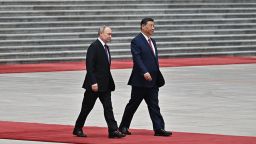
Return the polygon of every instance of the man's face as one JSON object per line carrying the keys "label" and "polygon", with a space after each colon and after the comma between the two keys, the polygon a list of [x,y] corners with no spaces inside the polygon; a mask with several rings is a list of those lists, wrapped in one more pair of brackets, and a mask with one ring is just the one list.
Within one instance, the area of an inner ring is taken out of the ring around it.
{"label": "man's face", "polygon": [[106,43],[110,42],[112,37],[112,32],[111,28],[107,27],[106,27],[104,31],[100,34],[100,38]]}
{"label": "man's face", "polygon": [[142,32],[148,36],[149,37],[153,35],[155,27],[155,25],[153,21],[148,21],[146,25],[142,25]]}

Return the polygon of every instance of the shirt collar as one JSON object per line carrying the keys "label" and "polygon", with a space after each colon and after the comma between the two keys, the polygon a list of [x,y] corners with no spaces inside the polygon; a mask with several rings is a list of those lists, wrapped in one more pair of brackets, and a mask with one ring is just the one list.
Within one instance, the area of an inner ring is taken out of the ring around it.
{"label": "shirt collar", "polygon": [[151,37],[148,37],[142,32],[141,32],[147,41],[149,41],[147,40]]}
{"label": "shirt collar", "polygon": [[99,36],[98,39],[100,41],[104,48],[105,44],[106,45],[100,38]]}

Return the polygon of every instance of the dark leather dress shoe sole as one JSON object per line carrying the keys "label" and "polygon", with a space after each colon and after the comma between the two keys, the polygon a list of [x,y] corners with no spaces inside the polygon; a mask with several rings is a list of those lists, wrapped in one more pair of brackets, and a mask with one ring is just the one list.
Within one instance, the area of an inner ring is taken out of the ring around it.
{"label": "dark leather dress shoe sole", "polygon": [[125,134],[126,135],[131,135],[131,132],[127,130],[129,129],[124,127],[119,129],[121,133]]}
{"label": "dark leather dress shoe sole", "polygon": [[73,131],[73,135],[77,136],[78,137],[87,137],[87,135],[83,133],[83,131],[79,129],[74,129]]}
{"label": "dark leather dress shoe sole", "polygon": [[109,133],[109,138],[121,138],[126,136],[126,135],[118,131],[114,131],[114,132]]}
{"label": "dark leather dress shoe sole", "polygon": [[171,136],[172,134],[172,132],[163,130],[163,129],[159,130],[156,130],[154,136]]}

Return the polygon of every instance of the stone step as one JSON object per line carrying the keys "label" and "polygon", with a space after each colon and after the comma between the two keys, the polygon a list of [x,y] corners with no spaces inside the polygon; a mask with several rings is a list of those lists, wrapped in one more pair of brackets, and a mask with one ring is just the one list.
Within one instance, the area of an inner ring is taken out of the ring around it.
{"label": "stone step", "polygon": [[[53,52],[72,51],[78,51],[82,53],[86,52],[86,48],[87,49],[89,45],[87,44],[83,44],[85,45],[62,45],[42,46],[18,46],[10,47],[4,48],[6,47],[0,47],[0,53],[3,54],[19,53],[21,52],[25,53],[30,52],[49,52],[49,53]],[[169,51],[172,53],[180,52],[200,51],[208,51],[206,50],[213,51],[219,50],[221,51],[240,50],[242,51],[247,50],[255,50],[256,45],[249,45],[223,46],[211,46],[199,47],[201,46],[195,47],[171,47],[167,45],[159,45],[162,47],[158,47],[159,54],[160,53],[164,51],[166,52]],[[130,45],[122,45],[124,46],[118,48],[115,46],[109,45],[111,46],[110,48],[111,54],[115,55],[116,54],[120,51],[122,52],[126,51],[126,52],[130,53]]]}
{"label": "stone step", "polygon": [[115,22],[134,22],[134,21],[138,22],[141,18],[140,17],[147,17],[153,16],[157,21],[157,23],[170,23],[170,24],[182,22],[185,23],[206,23],[204,22],[211,23],[225,23],[227,22],[234,23],[238,21],[241,22],[245,21],[250,22],[255,22],[256,13],[249,14],[243,13],[234,13],[224,14],[226,13],[220,14],[222,13],[218,14],[213,13],[209,14],[153,14],[153,15],[149,13],[143,12],[145,14],[141,14],[138,18],[138,14],[128,15],[129,14],[123,15],[84,15],[86,16],[81,15],[77,15],[55,16],[31,16],[9,17],[0,17],[0,23],[6,22],[9,23],[33,22],[58,22],[66,21],[79,22],[83,21],[84,23],[91,22],[109,21],[111,19]]}
{"label": "stone step", "polygon": [[120,4],[117,3],[113,4],[82,4],[76,5],[72,4],[66,5],[59,5],[61,4],[55,5],[54,4],[48,5],[0,5],[0,11],[8,11],[13,12],[22,11],[43,12],[48,12],[61,11],[65,10],[65,12],[74,11],[81,11],[79,10],[88,11],[95,11],[105,9],[108,11],[120,9],[123,10],[131,9],[134,10],[149,9],[153,10],[164,9],[170,11],[174,11],[180,12],[184,11],[201,12],[206,12],[210,11],[215,12],[230,10],[232,11],[236,10],[247,11],[254,10],[256,6],[256,4],[254,3],[248,4],[243,3],[237,4],[231,3],[227,5],[228,4],[211,4],[207,5],[202,3],[203,4],[166,4],[162,3],[158,4],[151,5],[153,4]]}
{"label": "stone step", "polygon": [[[85,44],[81,45],[77,44],[70,44],[68,45],[50,45],[52,46],[47,45],[27,46],[22,45],[18,46],[1,46],[0,49],[0,53],[5,54],[3,53],[31,52],[52,52],[71,51],[81,51],[85,52],[86,50],[89,46],[89,44]],[[200,47],[202,46],[193,47],[189,45],[190,46],[182,47],[171,47],[171,45],[169,44],[159,44],[158,47],[159,52],[166,50],[172,50],[177,51],[175,50],[187,52],[187,50],[194,50],[203,49],[207,50],[214,49],[221,49],[224,51],[227,49],[233,49],[240,50],[238,49],[245,50],[255,50],[256,45],[233,45],[221,46],[223,45],[217,46],[206,46]],[[130,44],[128,43],[126,43],[121,45],[119,44],[110,44],[111,53],[113,52],[127,50],[125,51],[130,51]]]}
{"label": "stone step", "polygon": [[255,57],[256,53],[255,51],[242,51],[244,52],[238,51],[232,51],[230,52],[212,52],[196,53],[180,53],[170,54],[164,53],[166,54],[161,54],[158,56],[163,57],[173,58],[176,57],[200,57],[215,56],[250,56],[254,55]]}
{"label": "stone step", "polygon": [[[81,27],[98,26],[98,27],[103,25],[120,26],[120,25],[125,26],[132,25],[137,26],[139,22],[139,20],[124,20],[120,21],[116,20],[109,21],[111,20],[91,21],[62,21],[58,20],[60,21],[53,21],[31,22],[19,22],[11,23],[4,22],[6,23],[1,22],[0,25],[1,28],[11,28],[38,27]],[[156,26],[161,25],[180,25],[178,26],[187,25],[198,25],[202,24],[215,25],[215,26],[229,24],[235,25],[239,24],[244,25],[256,25],[256,18],[232,18],[230,19],[220,18],[218,19],[204,19],[206,20],[200,19],[186,19],[168,20],[162,19],[156,20]]]}
{"label": "stone step", "polygon": [[16,63],[22,64],[37,63],[44,63],[59,62],[67,62],[78,61],[85,60],[81,57],[56,57],[54,58],[30,58],[16,59],[18,58],[10,59],[0,59],[0,64],[18,64]]}
{"label": "stone step", "polygon": [[[208,42],[216,41],[220,41],[231,40],[229,41],[235,40],[233,41],[240,40],[256,40],[256,34],[248,34],[232,35],[233,34],[225,35],[220,35],[214,34],[216,35],[181,35],[163,36],[154,36],[154,37],[158,43],[163,42],[169,41],[173,42],[176,41],[174,42],[197,41],[210,41]],[[116,40],[114,38],[112,42],[113,42]],[[118,41],[119,43],[118,39],[115,41]],[[129,38],[130,37],[126,38],[129,39]]]}
{"label": "stone step", "polygon": [[234,40],[236,41],[230,40],[223,40],[219,41],[209,41],[211,42],[205,41],[192,41],[176,42],[163,42],[159,44],[163,46],[169,45],[167,46],[171,47],[199,47],[216,46],[228,46],[245,45],[254,45],[256,44],[256,40]]}
{"label": "stone step", "polygon": [[31,52],[50,51],[68,51],[70,50],[77,51],[81,50],[86,51],[86,50],[89,46],[89,44],[69,44],[67,45],[44,45],[28,46],[21,45],[17,46],[0,46],[0,53],[4,53],[21,52]]}
{"label": "stone step", "polygon": [[[181,41],[177,42],[175,41],[171,42],[169,41],[158,43],[157,42],[158,48],[167,47],[173,48],[182,47],[192,47],[190,48],[197,47],[204,47],[221,46],[229,46],[246,45],[256,45],[256,40],[254,39],[250,40],[225,40],[207,41]],[[120,49],[130,47],[130,43],[111,43],[110,45],[112,49]]]}
{"label": "stone step", "polygon": [[[195,49],[200,48],[223,47],[224,50],[227,47],[234,47],[243,46],[248,47],[248,45],[251,45],[250,49],[255,49],[256,41],[254,40],[244,40],[230,41],[226,40],[224,41],[214,41],[210,42],[206,41],[194,41],[174,42],[166,42],[158,43],[158,49],[171,48],[188,48]],[[24,46],[26,45],[18,46],[1,46],[0,48],[0,52],[3,53],[8,53],[17,51],[21,52],[40,51],[52,51],[73,50],[75,51],[80,50],[86,50],[89,46],[89,44],[70,44],[70,43],[66,45],[62,44],[58,45],[59,44],[50,45],[46,45]],[[110,43],[111,50],[120,50],[130,48],[130,43]]]}
{"label": "stone step", "polygon": [[[256,24],[250,23],[246,23],[248,24],[215,24],[217,25],[211,24],[189,25],[158,25],[157,24],[155,33],[164,33],[164,32],[172,34],[193,34],[199,32],[197,33],[205,34],[214,33],[219,34],[223,33],[224,34],[228,34],[229,32],[232,34],[240,33],[241,31],[241,35],[244,32],[250,34],[248,33],[253,33],[256,29]],[[99,27],[93,26],[90,27],[41,27],[35,28],[31,27],[27,28],[8,28],[0,29],[0,34],[6,35],[9,34],[31,34],[50,33],[48,34],[55,33],[64,33],[62,32],[78,33],[82,32],[87,33],[97,33]],[[135,26],[111,26],[112,30],[113,30],[113,34],[118,33],[126,32],[126,31],[130,32],[135,31],[135,30],[139,32],[139,27],[134,25]],[[128,34],[130,33],[125,33]]]}
{"label": "stone step", "polygon": [[139,33],[140,29],[139,24],[142,17],[153,17],[156,22],[156,31],[154,37],[157,41],[159,53],[159,57],[194,57],[218,55],[256,55],[256,4],[255,0],[164,0],[106,0],[47,0],[2,0],[0,3],[0,63],[24,63],[70,61],[84,60],[87,48],[97,37],[97,31],[99,26],[104,25],[111,25],[113,32],[113,38],[111,43],[110,43],[112,58],[131,58],[130,47],[130,42],[133,37]]}
{"label": "stone step", "polygon": [[70,11],[70,6],[67,6],[67,9],[59,10],[54,9],[52,10],[23,10],[15,11],[10,8],[6,7],[4,10],[0,5],[0,17],[11,16],[11,17],[16,16],[53,16],[74,15],[116,15],[117,12],[120,15],[125,15],[129,12],[129,15],[133,14],[142,14],[146,13],[151,14],[174,14],[178,15],[193,14],[230,14],[244,14],[251,14],[255,13],[256,9],[256,5],[255,8],[246,8],[248,9],[240,8],[222,8],[224,9],[218,8],[208,8],[210,9],[204,8],[184,9],[166,9],[162,7],[158,8],[158,10],[155,6],[154,9],[150,8],[139,9],[133,10],[135,9],[127,9],[114,7],[106,10],[106,8],[104,9],[97,9],[89,10],[86,8],[79,10],[78,9],[80,8],[74,7],[74,11],[72,8]]}
{"label": "stone step", "polygon": [[44,51],[42,52],[27,52],[11,53],[1,53],[0,55],[0,59],[10,59],[19,58],[17,59],[24,58],[43,58],[60,57],[84,57],[84,59],[86,55],[85,51],[59,51],[61,52],[57,51],[51,52]]}
{"label": "stone step", "polygon": [[[223,37],[223,36],[227,37],[234,36],[234,37],[243,36],[247,37],[256,34],[256,29],[229,29],[221,30],[215,29],[217,30],[185,30],[187,31],[179,30],[165,31],[164,29],[163,31],[157,30],[154,34],[155,38],[159,37],[168,36],[182,36],[191,37],[189,36],[196,37],[206,36],[211,37]],[[31,39],[29,40],[36,39],[56,39],[77,38],[96,38],[97,36],[97,31],[91,32],[72,32],[74,31],[68,32],[64,30],[62,31],[57,33],[53,33],[50,31],[52,33],[29,33],[9,34],[11,33],[5,34],[0,34],[0,40],[22,40]],[[113,30],[112,38],[116,39],[124,37],[132,37],[136,36],[139,32],[140,31],[117,31]]]}
{"label": "stone step", "polygon": [[[171,42],[175,42],[180,43],[178,42],[183,42],[185,45],[187,41],[190,42],[190,41],[201,42],[207,42],[212,43],[216,41],[219,42],[225,41],[235,42],[239,40],[244,41],[244,40],[248,41],[252,40],[256,40],[256,34],[246,34],[242,35],[204,35],[184,36],[154,36],[158,44],[168,41]],[[93,42],[96,38],[95,37],[91,38],[69,38],[61,37],[58,39],[52,39],[48,37],[47,38],[37,39],[32,39],[12,40],[8,40],[2,37],[3,38],[0,37],[1,39],[5,39],[4,40],[0,40],[0,45],[8,46],[25,45],[45,45],[66,44],[80,44],[89,43]],[[112,43],[129,43],[133,37],[115,37],[113,38],[112,39]]]}
{"label": "stone step", "polygon": [[[0,64],[17,64],[17,63],[21,64],[42,63],[60,62],[72,62],[83,61],[86,59],[83,57],[53,57],[49,58],[28,58],[16,59],[18,58],[12,59],[0,59]],[[112,59],[130,59],[132,58],[128,55],[123,55],[116,57],[117,56],[112,56]]]}
{"label": "stone step", "polygon": [[[248,29],[250,30],[230,31],[207,31],[203,30],[199,31],[168,31],[170,32],[163,31],[159,31],[155,32],[153,37],[157,39],[161,42],[163,40],[175,41],[184,40],[189,40],[187,39],[194,40],[199,39],[204,40],[231,39],[248,39],[255,38],[256,32],[256,30],[252,30]],[[81,38],[81,41],[87,42],[88,40],[91,41],[91,40],[96,38],[98,33],[94,32],[88,32],[80,33],[82,32],[78,32],[76,33],[44,33],[22,34],[0,34],[0,43],[2,39],[3,40],[12,40],[11,42],[15,42],[13,40],[22,41],[22,40],[37,41],[42,39],[46,40],[63,39],[77,39]],[[135,36],[140,32],[136,31],[117,31],[112,34],[113,39],[111,39],[115,42],[119,42],[126,41],[125,39],[130,39]]]}
{"label": "stone step", "polygon": [[[30,39],[47,38],[62,38],[69,37],[76,38],[80,37],[81,38],[88,38],[97,37],[97,30],[95,30],[91,32],[81,32],[84,31],[84,28],[74,29],[70,29],[66,28],[68,29],[60,29],[55,31],[47,30],[39,30],[35,29],[31,30],[31,29],[27,30],[21,29],[21,31],[9,30],[0,31],[0,40],[13,40],[17,39],[18,40],[26,39]],[[209,29],[210,30],[173,30],[169,31],[163,30],[158,30],[154,32],[154,36],[183,36],[188,35],[186,36],[201,35],[235,35],[252,34],[256,34],[256,29],[217,29],[213,30]],[[116,30],[112,29],[113,33],[112,36],[113,38],[117,37],[132,36],[138,35],[139,31],[129,30],[131,31],[121,30]]]}
{"label": "stone step", "polygon": [[[35,63],[36,62],[40,62],[39,58],[40,59],[48,60],[50,61],[57,58],[57,59],[62,60],[66,58],[69,58],[72,62],[74,59],[79,60],[83,60],[85,59],[84,55],[86,55],[84,51],[79,52],[77,51],[73,52],[75,51],[70,52],[66,51],[66,53],[58,52],[52,52],[44,53],[46,52],[41,53],[35,52],[37,53],[21,53],[12,55],[4,54],[9,58],[4,58],[0,57],[0,63],[9,63],[10,59],[12,61],[15,63],[26,63],[31,62]],[[224,50],[220,48],[216,51],[205,51],[200,48],[198,49],[200,50],[195,49],[191,49],[188,53],[186,50],[181,50],[181,52],[178,52],[178,49],[172,49],[170,53],[170,49],[166,48],[167,49],[159,49],[159,56],[162,57],[182,57],[180,56],[186,57],[191,56],[195,57],[202,56],[219,55],[220,53],[223,55],[234,55],[254,55],[256,54],[255,49],[245,48],[244,47],[242,51],[240,46],[240,49],[236,51],[235,49],[231,48],[228,49],[230,50]],[[131,55],[129,49],[124,49],[122,50],[111,50],[112,56],[112,58],[131,58]],[[30,54],[33,55],[38,55],[38,57],[32,58],[31,58]],[[24,61],[26,60],[20,61],[20,57],[24,57],[21,59],[27,59],[27,62]],[[18,60],[15,62],[13,61],[16,61],[14,59]],[[10,57],[14,57],[13,59]]]}
{"label": "stone step", "polygon": [[[95,4],[103,5],[120,4],[159,4],[159,0],[112,0],[85,0],[87,1],[81,0],[71,0],[73,1],[65,0],[42,0],[38,1],[32,0],[2,0],[0,3],[0,5],[58,5],[56,4],[63,5],[81,5],[86,4],[84,5]],[[193,5],[215,5],[213,6],[220,5],[218,6],[227,5],[236,5],[245,4],[249,5],[251,2],[251,4],[255,4],[255,1],[253,0],[245,0],[247,1],[239,0],[192,0],[161,0],[161,3],[169,4],[173,4],[178,6]]]}
{"label": "stone step", "polygon": [[[68,61],[66,62],[78,61],[82,61],[86,59],[83,57],[54,57],[48,58],[48,57],[46,58],[30,58],[16,59],[18,58],[12,59],[0,59],[0,64],[14,64],[21,63],[19,64],[26,63],[41,63],[58,62],[63,62]],[[200,53],[183,53],[169,54],[163,53],[165,54],[159,54],[159,57],[165,58],[164,57],[170,58],[173,57],[193,57],[212,56],[225,56],[229,55],[236,56],[246,56],[246,55],[250,56],[253,55],[251,54],[256,55],[256,52],[254,51],[247,51],[243,52],[237,51],[234,51],[230,52],[222,52],[214,53],[210,52]],[[131,59],[131,55],[120,55],[118,56],[112,56],[112,59]]]}
{"label": "stone step", "polygon": [[[6,53],[1,53],[0,55],[0,59],[12,59],[16,58],[18,59],[27,58],[41,58],[67,57],[78,57],[85,58],[86,54],[86,51],[42,51],[38,52],[26,52]],[[223,52],[231,53],[229,52],[239,51],[242,53],[250,51],[250,52],[255,53],[256,53],[256,50],[253,50],[249,48],[228,48],[224,49],[220,48],[211,48],[207,49],[203,48],[192,49],[188,48],[178,49],[166,48],[164,49],[159,49],[159,54],[172,54],[189,53],[218,53]],[[120,50],[111,50],[111,55],[114,56],[124,55],[128,55],[131,57],[130,49],[124,49]]]}
{"label": "stone step", "polygon": [[[37,58],[39,57],[34,58],[28,57],[30,58],[23,58],[5,59],[0,59],[0,64],[17,63],[32,63],[49,62],[53,62],[76,61],[80,61],[85,59],[85,57],[83,56],[71,56],[67,57],[51,57]],[[231,51],[229,52],[204,52],[196,53],[198,52],[190,53],[181,53],[169,54],[163,53],[165,54],[159,54],[159,57],[193,57],[212,56],[224,56],[229,55],[236,56],[240,55],[244,56],[246,55],[251,56],[252,54],[256,55],[256,52],[254,51],[242,51],[244,52],[238,51]],[[117,56],[112,56],[112,59],[121,59],[119,58],[126,59],[131,59],[131,55],[121,55]]]}
{"label": "stone step", "polygon": [[222,52],[239,51],[243,52],[246,51],[255,51],[256,53],[255,45],[245,45],[241,46],[220,46],[204,47],[183,47],[169,48],[171,47],[165,48],[161,48],[157,51],[161,54],[168,53],[168,54],[185,53],[183,52],[189,53],[193,53],[198,52],[196,53],[203,52]]}

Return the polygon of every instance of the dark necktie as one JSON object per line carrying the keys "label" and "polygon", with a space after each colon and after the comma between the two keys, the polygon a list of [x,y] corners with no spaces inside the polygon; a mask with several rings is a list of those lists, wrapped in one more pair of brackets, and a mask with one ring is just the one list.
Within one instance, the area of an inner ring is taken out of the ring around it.
{"label": "dark necktie", "polygon": [[110,61],[109,48],[107,45],[106,45],[104,45],[105,52],[107,56],[109,63]]}
{"label": "dark necktie", "polygon": [[155,53],[152,45],[151,38],[149,38],[148,41],[150,47],[153,53],[154,55]]}

